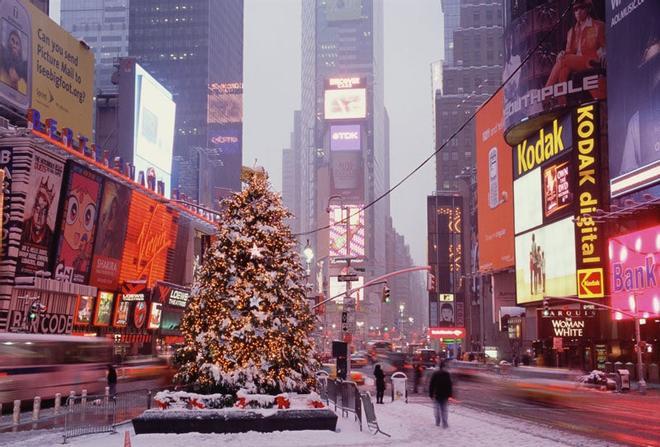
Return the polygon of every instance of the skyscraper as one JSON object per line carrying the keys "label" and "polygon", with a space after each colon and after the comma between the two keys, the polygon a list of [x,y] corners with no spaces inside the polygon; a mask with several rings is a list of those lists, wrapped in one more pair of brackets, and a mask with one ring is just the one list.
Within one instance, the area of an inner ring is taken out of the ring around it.
{"label": "skyscraper", "polygon": [[77,38],[84,41],[93,49],[95,56],[95,90],[115,90],[111,80],[112,74],[115,70],[115,63],[118,58],[128,55],[129,21],[128,0],[61,0],[61,26]]}
{"label": "skyscraper", "polygon": [[[445,60],[442,67],[442,90],[434,91],[435,106],[436,146],[447,144],[436,157],[436,195],[429,198],[429,213],[440,214],[461,202],[460,229],[452,225],[452,231],[462,231],[460,248],[450,244],[449,251],[435,247],[428,255],[451,257],[446,259],[432,259],[438,265],[454,265],[463,280],[450,281],[447,286],[452,290],[439,290],[438,292],[456,294],[456,306],[465,308],[464,324],[474,331],[479,330],[471,327],[472,310],[471,305],[476,291],[472,273],[476,267],[475,252],[475,201],[476,193],[474,124],[470,123],[455,136],[451,137],[500,84],[503,65],[503,35],[502,0],[443,0],[445,35]],[[429,297],[432,304],[438,300],[432,293]],[[438,323],[431,320],[430,325]],[[431,319],[434,314],[431,308]]]}
{"label": "skyscraper", "polygon": [[[326,223],[339,221],[386,191],[389,185],[387,169],[389,152],[384,94],[383,4],[380,0],[315,0],[302,2],[302,94],[300,139],[301,231],[312,230]],[[336,283],[336,277],[343,264],[337,258],[345,257],[360,258],[352,262],[364,264],[366,278],[383,273],[385,268],[385,237],[389,207],[386,198],[367,211],[363,217],[353,216],[350,225],[334,225],[331,230],[316,233],[308,238],[315,245],[318,261],[316,268],[323,270],[323,291],[327,294],[344,287],[344,283]],[[368,326],[381,324],[378,309],[371,308],[364,322]],[[363,292],[363,300],[379,302],[376,290]],[[350,110],[343,110],[339,104],[351,101]]]}
{"label": "skyscraper", "polygon": [[130,3],[129,55],[137,57],[139,62],[160,82],[173,93],[177,105],[172,184],[179,187],[181,192],[191,199],[207,205],[217,205],[217,199],[229,190],[240,190],[240,171],[242,160],[243,64],[243,0],[184,0],[173,2],[166,0],[141,0]]}

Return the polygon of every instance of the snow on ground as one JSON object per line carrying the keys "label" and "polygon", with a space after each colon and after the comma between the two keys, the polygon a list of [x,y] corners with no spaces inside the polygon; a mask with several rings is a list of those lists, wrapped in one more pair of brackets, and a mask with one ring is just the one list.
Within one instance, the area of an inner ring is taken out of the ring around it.
{"label": "snow on ground", "polygon": [[[119,425],[117,434],[98,434],[69,439],[69,445],[76,447],[123,447],[125,431],[129,431],[133,447],[215,447],[219,445],[230,445],[234,447],[262,446],[277,447],[308,446],[312,447],[333,446],[397,446],[426,447],[440,444],[455,447],[499,446],[532,447],[586,446],[593,447],[613,446],[613,443],[593,439],[535,424],[479,411],[456,404],[450,404],[448,430],[435,426],[431,403],[426,404],[394,402],[375,406],[380,428],[393,436],[388,438],[381,434],[371,435],[365,426],[361,433],[352,415],[347,418],[338,417],[338,432],[320,431],[296,431],[271,433],[213,434],[189,434],[135,435],[130,424]],[[20,434],[1,434],[0,446],[25,447],[54,446],[62,442],[61,434],[52,432],[28,432]]]}

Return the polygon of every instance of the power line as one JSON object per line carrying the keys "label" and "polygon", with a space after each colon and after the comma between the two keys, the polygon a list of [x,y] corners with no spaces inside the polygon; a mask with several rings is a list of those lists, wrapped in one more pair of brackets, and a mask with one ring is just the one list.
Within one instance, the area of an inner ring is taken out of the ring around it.
{"label": "power line", "polygon": [[336,222],[305,232],[293,234],[294,237],[310,235],[325,230],[329,229],[334,226],[344,223],[352,217],[357,215],[373,206],[378,202],[389,195],[402,184],[415,174],[430,161],[454,139],[459,134],[472,122],[475,117],[504,87],[522,68],[525,63],[534,55],[550,36],[554,33],[565,17],[572,8],[575,0],[572,0],[568,6],[563,12],[557,21],[552,27],[526,56],[516,68],[497,88],[467,119],[455,132],[430,155],[425,159],[415,168],[392,187],[359,210]]}

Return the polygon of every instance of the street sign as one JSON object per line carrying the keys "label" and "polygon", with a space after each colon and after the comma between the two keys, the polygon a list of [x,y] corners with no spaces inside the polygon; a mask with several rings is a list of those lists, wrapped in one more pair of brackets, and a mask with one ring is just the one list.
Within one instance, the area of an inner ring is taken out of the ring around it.
{"label": "street sign", "polygon": [[340,282],[353,282],[358,281],[359,278],[358,275],[352,274],[348,274],[346,275],[339,275],[337,280]]}
{"label": "street sign", "polygon": [[558,351],[562,351],[563,349],[563,338],[561,337],[553,337],[553,349],[557,350]]}

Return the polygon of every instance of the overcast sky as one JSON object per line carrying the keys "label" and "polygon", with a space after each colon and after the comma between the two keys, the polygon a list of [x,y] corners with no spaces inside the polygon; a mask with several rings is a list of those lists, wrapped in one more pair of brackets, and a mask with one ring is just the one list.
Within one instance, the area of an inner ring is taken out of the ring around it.
{"label": "overcast sky", "polygon": [[[269,173],[274,189],[281,191],[282,167],[282,149],[290,147],[290,134],[293,123],[293,111],[300,107],[301,0],[245,0],[244,59],[244,165],[263,165]],[[433,129],[430,63],[442,58],[442,16],[440,0],[384,0],[385,10],[385,104],[390,116],[391,180],[392,186],[412,170],[433,151]],[[432,161],[391,195],[391,208],[395,228],[405,236],[417,264],[426,264],[426,196],[434,190],[435,180],[434,162]]]}

